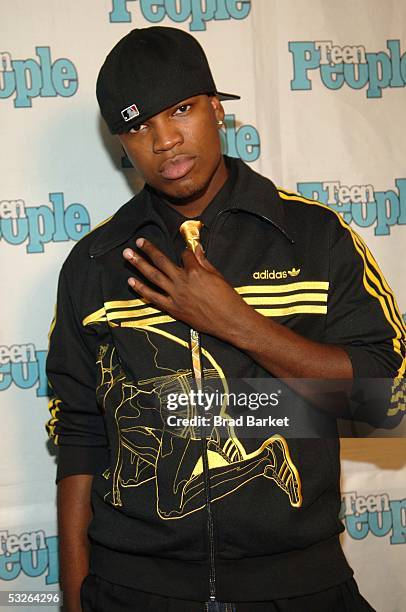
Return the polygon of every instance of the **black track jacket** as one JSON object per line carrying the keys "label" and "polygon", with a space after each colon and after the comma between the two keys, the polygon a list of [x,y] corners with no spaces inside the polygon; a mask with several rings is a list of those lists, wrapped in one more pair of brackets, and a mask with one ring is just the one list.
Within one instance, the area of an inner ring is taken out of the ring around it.
{"label": "black track jacket", "polygon": [[[208,533],[201,441],[166,429],[161,410],[169,393],[189,388],[192,376],[188,326],[140,300],[126,282],[134,272],[123,259],[122,250],[143,235],[175,261],[173,244],[165,225],[153,207],[151,190],[144,189],[107,221],[76,244],[60,272],[56,318],[53,322],[47,368],[54,395],[47,430],[59,449],[58,480],[72,474],[94,474],[92,494],[94,516],[89,529],[91,544],[90,570],[112,582],[163,595],[205,602],[209,596],[209,579],[214,580],[218,601],[250,601],[294,597],[324,589],[348,579],[352,574],[337,538],[344,528],[339,518],[340,492],[339,440],[335,438],[279,438],[213,441],[208,455],[212,533]],[[322,205],[276,187],[239,160],[227,160],[236,170],[236,181],[228,202],[212,223],[205,253],[210,261],[253,308],[312,340],[343,346],[351,360],[355,377],[401,378],[404,371],[404,326],[392,293],[363,241],[336,213]],[[201,334],[203,373],[217,379],[271,377],[244,353],[214,337]],[[395,401],[382,416],[389,427],[398,423],[405,406]]]}

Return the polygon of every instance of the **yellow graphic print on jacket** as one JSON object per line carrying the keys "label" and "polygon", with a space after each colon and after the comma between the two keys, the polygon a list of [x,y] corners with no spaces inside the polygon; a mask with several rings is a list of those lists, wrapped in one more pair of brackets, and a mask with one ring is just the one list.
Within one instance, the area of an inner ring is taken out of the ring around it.
{"label": "yellow graphic print on jacket", "polygon": [[[204,496],[204,483],[199,432],[193,427],[169,427],[165,421],[166,403],[169,394],[189,393],[193,384],[192,370],[175,370],[159,365],[155,356],[156,368],[166,373],[144,380],[130,381],[116,358],[116,349],[108,344],[99,348],[98,362],[100,379],[97,394],[106,418],[108,418],[106,407],[113,402],[114,421],[118,439],[115,454],[112,458],[112,468],[104,472],[104,478],[112,483],[104,498],[115,506],[123,506],[121,490],[131,487],[140,487],[151,481],[156,485],[156,513],[163,519],[179,519],[205,507]],[[218,501],[250,482],[254,478],[263,477],[277,485],[287,496],[292,507],[299,507],[302,503],[300,476],[290,456],[287,442],[279,435],[274,435],[263,441],[255,451],[247,453],[242,442],[235,434],[233,427],[229,425],[227,440],[221,440],[216,427],[212,429],[207,443],[212,501]],[[226,385],[220,368],[213,359],[207,365],[214,364],[218,367],[208,367],[202,362],[205,381],[212,379]],[[189,405],[184,408],[185,412],[176,416],[191,418],[195,413],[194,407]],[[151,328],[134,333],[145,333],[157,356],[158,350],[150,339]],[[227,417],[226,406],[221,416]]]}

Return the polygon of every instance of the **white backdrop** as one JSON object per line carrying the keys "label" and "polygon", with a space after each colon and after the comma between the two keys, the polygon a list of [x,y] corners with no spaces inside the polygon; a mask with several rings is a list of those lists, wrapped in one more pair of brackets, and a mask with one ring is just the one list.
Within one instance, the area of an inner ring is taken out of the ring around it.
{"label": "white backdrop", "polygon": [[[0,3],[0,114],[2,157],[0,224],[2,286],[0,348],[1,431],[0,522],[0,590],[26,589],[56,590],[58,577],[55,513],[55,458],[44,428],[48,416],[44,368],[48,327],[53,314],[58,270],[75,241],[129,199],[140,184],[132,169],[123,167],[122,151],[100,120],[94,93],[98,70],[108,50],[131,29],[160,23],[191,31],[205,47],[219,90],[241,93],[241,101],[224,103],[227,115],[224,151],[241,157],[280,186],[319,199],[339,211],[368,242],[397,298],[402,312],[406,310],[402,249],[405,238],[406,208],[406,140],[404,115],[406,72],[406,4],[400,0],[283,0],[100,0],[91,2],[47,0],[37,3],[15,0]],[[379,612],[403,612],[406,593],[404,570],[406,559],[406,450],[405,439],[342,440],[344,547],[363,594]]]}

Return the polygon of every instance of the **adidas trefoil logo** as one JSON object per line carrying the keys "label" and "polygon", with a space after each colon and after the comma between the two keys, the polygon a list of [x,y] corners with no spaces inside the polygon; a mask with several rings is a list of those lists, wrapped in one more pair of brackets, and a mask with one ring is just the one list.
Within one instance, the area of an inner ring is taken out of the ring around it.
{"label": "adidas trefoil logo", "polygon": [[269,279],[284,279],[290,277],[297,277],[300,273],[301,269],[293,267],[291,270],[287,270],[277,271],[275,269],[271,270],[266,269],[266,270],[255,272],[252,275],[254,279],[268,280]]}

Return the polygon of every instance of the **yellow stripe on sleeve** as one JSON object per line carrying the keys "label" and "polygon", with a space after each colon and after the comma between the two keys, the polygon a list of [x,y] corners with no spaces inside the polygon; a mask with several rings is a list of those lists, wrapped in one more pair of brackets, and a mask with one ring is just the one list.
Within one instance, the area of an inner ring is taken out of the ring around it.
{"label": "yellow stripe on sleeve", "polygon": [[[378,300],[386,319],[394,331],[393,346],[396,353],[400,355],[402,362],[398,371],[397,376],[401,376],[405,372],[406,360],[401,342],[402,337],[405,337],[406,329],[397,307],[396,301],[392,291],[386,281],[375,259],[362,239],[342,218],[339,214],[328,206],[324,204],[284,190],[278,190],[280,197],[284,200],[294,200],[321,207],[328,210],[336,216],[342,226],[349,232],[356,250],[362,259],[364,268],[363,277],[363,283],[367,292]],[[377,287],[377,289],[371,285],[372,281]]]}

